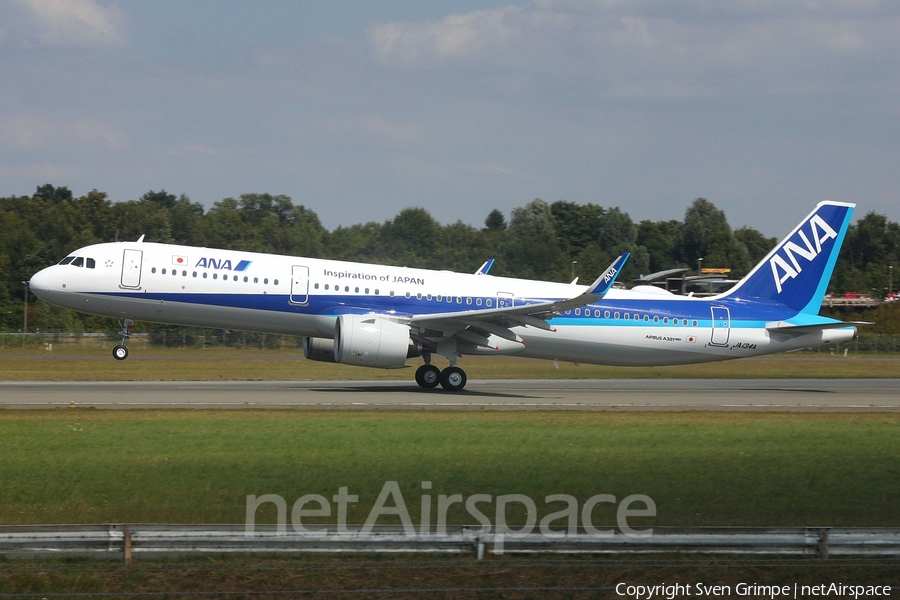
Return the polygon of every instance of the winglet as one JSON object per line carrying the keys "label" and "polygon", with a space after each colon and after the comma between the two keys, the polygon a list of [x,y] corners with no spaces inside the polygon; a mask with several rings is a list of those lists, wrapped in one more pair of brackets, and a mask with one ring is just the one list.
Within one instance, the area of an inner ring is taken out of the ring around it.
{"label": "winglet", "polygon": [[631,254],[626,252],[619,256],[589,288],[585,291],[583,295],[596,296],[600,298],[604,297],[612,287],[619,273]]}
{"label": "winglet", "polygon": [[487,275],[494,263],[496,259],[490,258],[481,265],[481,266],[475,273],[475,275]]}

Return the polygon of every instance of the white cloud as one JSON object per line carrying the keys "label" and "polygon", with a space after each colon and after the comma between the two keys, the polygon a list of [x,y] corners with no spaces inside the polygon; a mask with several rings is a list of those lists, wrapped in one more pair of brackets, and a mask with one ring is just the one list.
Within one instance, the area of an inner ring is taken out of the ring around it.
{"label": "white cloud", "polygon": [[509,6],[501,9],[477,11],[461,15],[449,15],[438,21],[422,23],[394,22],[373,25],[368,32],[369,40],[378,58],[388,63],[395,62],[405,66],[416,66],[438,61],[481,57],[487,55],[503,54],[528,42],[528,33],[537,30],[548,32],[560,29],[570,24],[568,15]]}
{"label": "white cloud", "polygon": [[688,2],[674,4],[664,0],[587,2],[582,0],[540,0],[531,5],[473,12],[426,22],[392,22],[373,25],[367,33],[374,57],[384,64],[402,68],[483,68],[508,76],[524,72],[536,78],[536,88],[575,86],[596,96],[655,98],[707,98],[730,93],[761,93],[827,88],[840,85],[848,73],[857,74],[857,64],[874,56],[883,57],[900,50],[900,5],[875,2],[855,3],[837,0],[810,2]]}
{"label": "white cloud", "polygon": [[47,118],[28,115],[0,118],[0,143],[6,150],[54,152],[77,150],[84,147],[112,150],[124,147],[128,144],[127,136],[117,128],[97,119],[86,117],[71,119]]}
{"label": "white cloud", "polygon": [[329,120],[325,124],[326,129],[331,132],[365,137],[380,143],[403,146],[410,146],[418,143],[421,136],[418,128],[415,124],[392,121],[376,115],[360,116]]}
{"label": "white cloud", "polygon": [[464,169],[480,173],[500,175],[520,175],[520,172],[499,162],[488,162],[486,163],[471,163],[463,165]]}
{"label": "white cloud", "polygon": [[197,143],[187,143],[175,148],[169,149],[166,153],[168,156],[177,157],[189,155],[215,155],[219,154],[219,150],[211,146]]}
{"label": "white cloud", "polygon": [[27,11],[30,17],[31,31],[23,32],[32,36],[32,43],[36,42],[41,45],[57,47],[81,47],[118,46],[127,43],[124,13],[115,6],[102,7],[94,0],[17,0]]}
{"label": "white cloud", "polygon": [[7,178],[17,177],[21,179],[26,178],[35,181],[56,181],[74,178],[81,175],[81,170],[77,165],[71,164],[59,164],[47,162],[27,164],[4,164],[0,163],[0,176]]}

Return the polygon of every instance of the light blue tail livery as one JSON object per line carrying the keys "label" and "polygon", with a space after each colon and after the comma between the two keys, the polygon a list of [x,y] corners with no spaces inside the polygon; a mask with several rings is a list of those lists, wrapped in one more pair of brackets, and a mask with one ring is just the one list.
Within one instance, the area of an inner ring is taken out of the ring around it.
{"label": "light blue tail livery", "polygon": [[821,203],[742,280],[728,293],[728,297],[746,299],[753,298],[780,302],[801,313],[818,314],[823,299],[856,205],[829,201]]}

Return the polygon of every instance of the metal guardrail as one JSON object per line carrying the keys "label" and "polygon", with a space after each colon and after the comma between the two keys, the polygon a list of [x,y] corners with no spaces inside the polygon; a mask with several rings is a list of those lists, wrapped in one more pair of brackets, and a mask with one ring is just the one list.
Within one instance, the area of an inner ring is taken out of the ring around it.
{"label": "metal guardrail", "polygon": [[484,533],[477,527],[451,527],[446,534],[406,534],[401,527],[377,527],[370,533],[361,533],[358,529],[339,533],[332,527],[313,533],[280,532],[273,526],[258,526],[248,535],[243,525],[177,525],[112,524],[92,525],[0,526],[0,556],[83,555],[131,561],[132,557],[189,554],[409,553],[442,553],[471,554],[481,559],[487,554],[603,554],[626,553],[680,553],[833,556],[900,556],[900,528],[834,528],[818,527],[796,528],[754,527],[655,527],[647,537],[628,536],[616,529],[612,535],[600,536],[579,532],[573,535],[509,534]]}

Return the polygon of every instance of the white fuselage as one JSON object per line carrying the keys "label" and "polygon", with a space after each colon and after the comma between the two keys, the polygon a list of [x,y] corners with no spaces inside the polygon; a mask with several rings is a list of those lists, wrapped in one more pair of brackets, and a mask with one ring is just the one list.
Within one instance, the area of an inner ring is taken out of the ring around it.
{"label": "white fuselage", "polygon": [[[164,244],[128,242],[92,245],[76,251],[71,262],[48,267],[35,275],[30,284],[36,296],[58,305],[91,314],[179,325],[254,331],[322,338],[333,338],[338,315],[374,313],[397,321],[416,315],[516,306],[579,295],[585,286],[439,271]],[[766,323],[798,318],[797,312],[769,303],[760,308],[755,302],[725,297],[704,299],[675,296],[664,292],[612,290],[599,303],[564,312],[549,321],[555,331],[519,326],[514,330],[524,343],[514,349],[519,356],[599,364],[628,365],[682,364],[739,358],[848,340],[856,333],[853,327],[816,330],[793,336],[767,330]],[[506,346],[494,353],[510,352]],[[488,348],[475,353],[492,354]]]}

